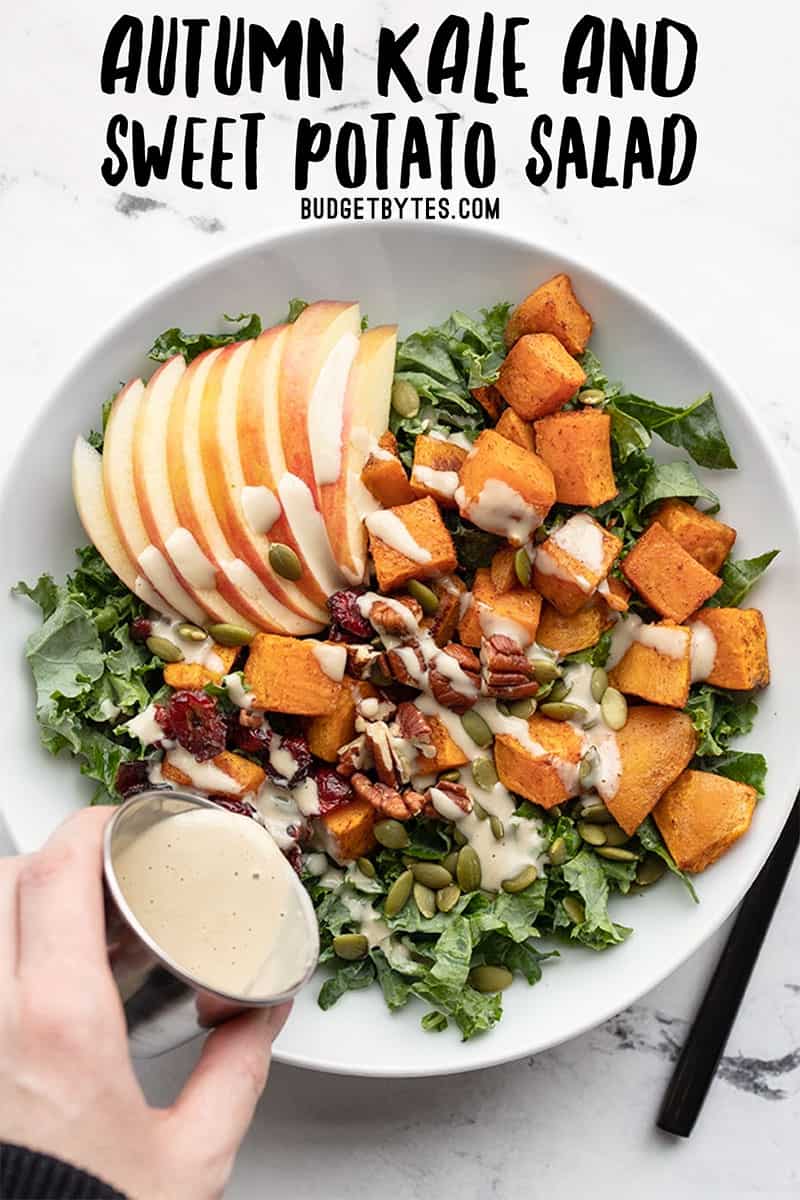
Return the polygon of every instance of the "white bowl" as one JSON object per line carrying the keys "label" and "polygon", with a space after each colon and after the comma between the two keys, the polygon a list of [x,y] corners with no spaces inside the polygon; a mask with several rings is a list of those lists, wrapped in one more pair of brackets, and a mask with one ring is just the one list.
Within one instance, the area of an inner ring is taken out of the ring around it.
{"label": "white bowl", "polygon": [[745,839],[697,881],[702,903],[694,907],[679,881],[668,879],[647,895],[615,901],[615,916],[636,930],[625,944],[601,954],[566,946],[560,959],[545,964],[543,980],[534,989],[519,981],[504,997],[505,1016],[495,1030],[464,1045],[453,1031],[433,1035],[420,1030],[421,1004],[390,1016],[377,989],[347,995],[327,1014],[317,1009],[315,985],[302,994],[276,1049],[280,1061],[320,1070],[378,1076],[418,1076],[471,1070],[532,1054],[576,1035],[625,1008],[671,973],[718,928],[749,887],[781,830],[800,780],[800,756],[790,730],[800,663],[796,600],[800,592],[800,534],[797,505],[775,454],[746,401],[690,342],[648,305],[584,267],[529,244],[460,227],[354,224],[307,229],[274,237],[224,255],[153,295],[93,345],[42,411],[40,423],[15,460],[0,501],[5,548],[0,647],[8,675],[4,691],[5,817],[19,849],[35,849],[65,815],[88,799],[89,786],[69,760],[54,760],[39,747],[33,709],[33,693],[21,645],[36,622],[31,605],[7,591],[17,579],[33,580],[43,570],[60,576],[73,566],[72,550],[85,541],[71,501],[69,466],[73,437],[97,425],[100,406],[122,380],[153,368],[144,355],[157,333],[176,324],[192,331],[218,327],[222,314],[257,310],[268,324],[283,318],[289,297],[358,299],[374,323],[398,321],[405,332],[442,320],[454,307],[472,311],[502,298],[517,299],[558,270],[566,269],[597,324],[593,345],[612,378],[622,378],[630,390],[668,404],[682,404],[711,389],[740,471],[701,474],[722,498],[724,520],[738,528],[737,556],[746,558],[777,546],[782,551],[753,597],[766,612],[774,680],[763,696],[755,731],[743,744],[762,750],[769,760],[768,792]]}

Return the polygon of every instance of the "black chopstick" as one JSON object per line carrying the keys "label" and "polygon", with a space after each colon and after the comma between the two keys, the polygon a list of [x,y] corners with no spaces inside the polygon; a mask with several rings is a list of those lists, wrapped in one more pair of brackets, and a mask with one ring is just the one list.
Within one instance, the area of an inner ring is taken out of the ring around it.
{"label": "black chopstick", "polygon": [[745,898],[683,1048],[666,1092],[657,1121],[658,1128],[681,1137],[690,1136],[717,1068],[800,842],[800,795],[798,795],[784,828],[766,863]]}

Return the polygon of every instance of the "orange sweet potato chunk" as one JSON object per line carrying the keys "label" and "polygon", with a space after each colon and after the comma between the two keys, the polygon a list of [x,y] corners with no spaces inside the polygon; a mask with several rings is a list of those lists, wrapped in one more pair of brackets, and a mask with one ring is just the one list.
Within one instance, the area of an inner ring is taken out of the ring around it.
{"label": "orange sweet potato chunk", "polygon": [[520,585],[516,572],[515,563],[517,548],[506,546],[497,551],[493,557],[490,566],[490,572],[493,586],[496,592],[502,594],[509,592]]}
{"label": "orange sweet potato chunk", "polygon": [[354,860],[369,854],[375,847],[374,827],[376,820],[376,811],[366,799],[359,798],[336,808],[316,819],[314,825],[328,854],[340,864]]}
{"label": "orange sweet potato chunk", "polygon": [[496,422],[504,410],[505,404],[502,397],[494,385],[490,385],[473,389],[472,396],[484,410],[492,421]]}
{"label": "orange sweet potato chunk", "polygon": [[581,734],[568,723],[552,721],[535,713],[528,722],[531,739],[542,747],[543,754],[535,755],[510,734],[498,734],[494,742],[495,764],[499,778],[506,788],[547,809],[564,802],[579,791],[577,768],[581,756],[582,742]]}
{"label": "orange sweet potato chunk", "polygon": [[525,449],[536,452],[536,445],[533,425],[522,419],[514,409],[509,407],[502,414],[495,427],[497,433]]}
{"label": "orange sweet potato chunk", "polygon": [[437,504],[430,496],[405,505],[392,507],[391,511],[403,525],[420,548],[428,552],[429,558],[424,562],[415,561],[385,542],[371,530],[369,516],[366,522],[368,530],[370,547],[379,587],[382,592],[392,592],[412,579],[423,579],[453,572],[457,566],[457,556],[451,536],[443,521]]}
{"label": "orange sweet potato chunk", "polygon": [[632,643],[618,664],[609,671],[609,680],[613,686],[624,693],[637,696],[654,704],[683,709],[687,703],[691,678],[691,632],[687,627],[677,626],[670,622],[662,622],[651,625],[652,630],[664,629],[677,631],[668,635],[681,643],[682,653],[674,657],[661,652],[659,648],[636,641]]}
{"label": "orange sweet potato chunk", "polygon": [[551,470],[534,452],[524,449],[491,429],[481,432],[460,471],[460,486],[455,496],[462,516],[483,529],[506,537],[515,546],[524,545],[555,503],[555,486]]}
{"label": "orange sweet potato chunk", "polygon": [[715,861],[749,829],[757,799],[756,790],[746,784],[707,772],[690,770],[684,772],[663,795],[653,811],[653,817],[675,862],[680,869],[693,873],[700,872]]}
{"label": "orange sweet potato chunk", "polygon": [[748,690],[766,686],[771,678],[767,644],[767,635],[763,615],[758,609],[712,608],[703,608],[695,616],[695,620],[702,622],[711,630],[716,642],[716,653],[712,671],[707,678],[707,682],[723,688],[738,690]]}
{"label": "orange sweet potato chunk", "polygon": [[606,413],[587,408],[580,411],[558,413],[539,419],[534,425],[537,452],[553,471],[558,502],[576,506],[597,507],[616,496],[617,488],[612,463],[610,433],[611,429],[611,416]]}
{"label": "orange sweet potato chunk", "polygon": [[[218,769],[235,781],[237,785],[236,793],[229,791],[211,792],[208,794],[240,798],[250,793],[258,791],[265,779],[265,773],[262,768],[248,759],[225,750],[210,761]],[[194,788],[191,778],[178,768],[172,765],[169,760],[169,752],[167,752],[161,767],[163,777],[179,786]]]}
{"label": "orange sweet potato chunk", "polygon": [[564,348],[555,336],[549,333],[525,334],[516,342],[503,363],[496,386],[507,403],[525,420],[533,420],[557,411],[584,385],[586,378],[583,368]]}
{"label": "orange sweet potato chunk", "polygon": [[621,566],[625,578],[650,606],[662,616],[681,624],[719,590],[723,582],[694,559],[660,523],[654,521],[637,541]]}
{"label": "orange sweet potato chunk", "polygon": [[416,757],[415,773],[426,775],[437,774],[463,766],[470,761],[468,757],[451,737],[444,723],[435,716],[431,715],[426,717],[430,726],[433,742],[436,752],[435,757],[427,757],[421,754]]}
{"label": "orange sweet potato chunk", "polygon": [[510,347],[523,335],[537,333],[548,333],[555,336],[570,355],[579,356],[584,353],[592,332],[593,324],[590,314],[580,303],[574,293],[570,277],[561,272],[543,284],[523,300],[511,316],[505,330],[506,345]]}
{"label": "orange sweet potato chunk", "polygon": [[572,615],[585,605],[608,574],[621,549],[621,541],[587,514],[580,513],[571,517],[538,547],[533,570],[533,584],[546,600],[565,616]]}
{"label": "orange sweet potato chunk", "polygon": [[689,554],[714,575],[718,572],[730,552],[736,539],[736,530],[680,499],[669,499],[662,504],[653,519],[663,526]]}
{"label": "orange sweet potato chunk", "polygon": [[541,646],[555,651],[561,655],[567,655],[595,645],[605,631],[611,627],[613,623],[607,606],[601,598],[595,597],[584,607],[567,617],[547,602],[543,604],[536,640]]}
{"label": "orange sweet potato chunk", "polygon": [[374,498],[385,508],[412,502],[415,498],[404,466],[397,454],[397,442],[393,434],[387,433],[380,439],[377,450],[370,454],[362,470],[361,477],[363,484]]}
{"label": "orange sweet potato chunk", "polygon": [[298,639],[279,635],[257,634],[250,646],[249,655],[244,668],[244,679],[253,693],[255,707],[269,711],[311,716],[325,715],[333,712],[340,698],[342,684],[331,679],[323,670],[320,662],[314,653],[315,641]]}
{"label": "orange sweet potato chunk", "polygon": [[219,683],[223,676],[230,672],[239,653],[239,647],[224,647],[214,643],[213,651],[222,664],[222,671],[214,671],[199,663],[190,663],[184,662],[167,664],[164,669],[164,682],[176,690],[183,689],[201,690],[208,683]]}
{"label": "orange sweet potato chunk", "polygon": [[473,585],[471,601],[459,624],[459,637],[462,644],[472,647],[480,647],[483,636],[505,632],[528,645],[536,639],[542,604],[542,597],[535,591],[518,587],[509,592],[499,594],[493,585],[490,568],[480,568],[476,573]]}
{"label": "orange sweet potato chunk", "polygon": [[615,795],[604,797],[606,805],[620,826],[631,836],[655,806],[662,795],[688,765],[695,753],[697,738],[691,719],[687,714],[670,708],[644,705],[630,709],[626,724],[616,735],[621,767],[619,783]]}
{"label": "orange sweet potato chunk", "polygon": [[431,495],[442,507],[456,507],[454,494],[459,482],[458,475],[467,455],[467,450],[451,443],[425,435],[419,435],[415,441],[413,462],[410,483],[415,497]]}
{"label": "orange sweet potato chunk", "polygon": [[339,749],[353,739],[355,734],[356,705],[359,700],[379,695],[376,690],[369,682],[354,680],[346,676],[343,681],[339,697],[335,707],[329,714],[317,716],[310,719],[306,727],[306,732],[310,750],[317,757],[332,763],[336,762]]}
{"label": "orange sweet potato chunk", "polygon": [[437,597],[439,604],[436,613],[423,619],[421,627],[428,631],[438,646],[442,647],[452,640],[460,619],[461,599],[466,590],[466,584],[457,576],[446,576],[438,580],[432,581],[431,586]]}

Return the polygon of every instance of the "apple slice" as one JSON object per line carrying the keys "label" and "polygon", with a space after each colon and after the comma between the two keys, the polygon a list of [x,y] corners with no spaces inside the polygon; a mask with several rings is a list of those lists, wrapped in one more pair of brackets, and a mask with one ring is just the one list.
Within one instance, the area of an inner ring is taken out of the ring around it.
{"label": "apple slice", "polygon": [[320,506],[330,541],[342,570],[350,582],[356,584],[363,582],[366,571],[366,532],[363,521],[364,515],[380,507],[361,482],[361,471],[372,448],[388,427],[398,328],[385,326],[375,328],[362,334],[357,353],[348,378],[338,454],[340,463],[334,482],[319,483]]}
{"label": "apple slice", "polygon": [[87,536],[113,572],[129,589],[153,609],[172,617],[176,616],[163,599],[139,572],[118,535],[106,500],[103,482],[102,455],[82,437],[78,436],[74,444],[72,462],[72,480],[73,494],[80,519]]}
{"label": "apple slice", "polygon": [[[246,486],[238,439],[237,412],[246,374],[252,374],[251,365],[255,361],[256,387],[277,387],[282,350],[288,328],[278,331],[267,331],[256,344],[247,342],[232,346],[222,352],[209,373],[201,403],[199,431],[203,470],[213,506],[223,532],[233,551],[251,568],[266,587],[279,601],[301,616],[323,625],[327,621],[326,598],[317,582],[301,559],[303,574],[297,584],[275,573],[269,558],[270,540],[267,535],[283,512],[275,489],[264,487],[254,489]],[[273,535],[272,540],[280,542],[281,538]],[[263,448],[258,457],[265,458]]]}
{"label": "apple slice", "polygon": [[[200,416],[205,389],[212,369],[221,352],[217,349],[198,356],[187,370],[171,406],[167,430],[166,445],[169,480],[180,526],[191,534],[204,559],[216,569],[216,588],[230,606],[242,614],[246,621],[265,631],[298,635],[319,632],[322,622],[302,616],[287,607],[268,590],[249,565],[237,556],[228,542],[215,512],[204,470],[200,444]],[[243,357],[252,353],[252,343],[243,343]]]}
{"label": "apple slice", "polygon": [[114,399],[107,424],[102,459],[104,494],[120,542],[130,559],[170,608],[194,623],[201,624],[206,620],[204,611],[180,584],[162,552],[150,539],[139,508],[133,470],[133,450],[136,421],[145,390],[143,382],[138,378],[126,385]]}

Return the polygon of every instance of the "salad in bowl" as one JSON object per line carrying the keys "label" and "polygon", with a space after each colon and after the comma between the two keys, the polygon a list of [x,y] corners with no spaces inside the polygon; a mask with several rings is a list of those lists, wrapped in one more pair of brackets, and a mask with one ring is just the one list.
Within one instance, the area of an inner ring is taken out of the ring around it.
{"label": "salad in bowl", "polygon": [[[238,318],[231,333],[163,332],[149,351],[159,368],[121,388],[104,410],[102,431],[77,440],[73,454],[74,499],[89,542],[65,583],[45,575],[16,589],[40,605],[44,622],[26,643],[44,746],[73,754],[105,803],[153,786],[191,788],[266,826],[308,887],[319,920],[324,976],[318,1002],[327,1009],[348,991],[377,985],[392,1011],[421,1000],[426,1031],[456,1027],[465,1039],[490,1029],[502,1016],[502,993],[518,975],[532,985],[561,948],[611,949],[633,933],[609,915],[609,897],[645,891],[667,875],[696,899],[691,877],[709,867],[747,831],[766,780],[764,756],[730,747],[755,722],[755,694],[770,681],[763,613],[741,605],[777,551],[741,561],[734,557],[736,530],[720,520],[718,499],[691,467],[735,468],[711,395],[671,409],[611,384],[589,347],[593,323],[564,273],[543,282],[516,307],[505,302],[399,339],[395,326],[370,326],[355,302],[292,301],[286,319],[265,330],[256,314]],[[678,451],[673,462],[652,457],[653,438]]]}

